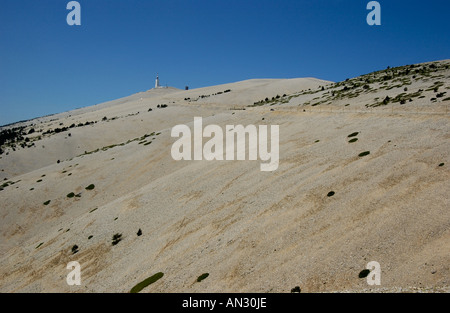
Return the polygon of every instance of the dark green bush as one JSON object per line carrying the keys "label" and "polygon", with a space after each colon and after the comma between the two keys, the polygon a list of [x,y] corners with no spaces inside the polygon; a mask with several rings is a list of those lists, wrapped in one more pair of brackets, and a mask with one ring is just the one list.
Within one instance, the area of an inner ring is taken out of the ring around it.
{"label": "dark green bush", "polygon": [[359,133],[360,132],[355,132],[353,133],[349,135],[348,134],[348,138],[354,137],[358,135]]}
{"label": "dark green bush", "polygon": [[197,278],[197,282],[200,282],[205,279],[209,276],[209,273],[205,273],[201,275]]}
{"label": "dark green bush", "polygon": [[367,277],[370,273],[370,270],[366,269],[365,269],[361,271],[358,276],[360,277],[358,278],[363,278]]}
{"label": "dark green bush", "polygon": [[350,140],[349,139],[349,143],[353,143],[359,140],[357,139],[359,138],[354,138]]}
{"label": "dark green bush", "polygon": [[122,234],[117,233],[113,235],[112,241],[112,245],[114,246],[118,244],[122,239]]}
{"label": "dark green bush", "polygon": [[370,154],[370,151],[366,151],[361,153],[357,156],[361,157],[366,156]]}
{"label": "dark green bush", "polygon": [[161,272],[159,272],[139,283],[133,287],[130,291],[130,293],[138,293],[143,289],[155,282],[164,276],[165,275]]}
{"label": "dark green bush", "polygon": [[68,199],[69,198],[73,198],[75,196],[74,192],[70,192],[72,193],[67,194]]}
{"label": "dark green bush", "polygon": [[78,248],[80,248],[76,245],[74,245],[71,249],[72,253],[75,254],[79,251]]}
{"label": "dark green bush", "polygon": [[95,187],[95,185],[93,184],[91,184],[84,189],[89,190],[93,190]]}
{"label": "dark green bush", "polygon": [[51,200],[49,200],[45,202],[42,204],[46,205],[50,204]]}

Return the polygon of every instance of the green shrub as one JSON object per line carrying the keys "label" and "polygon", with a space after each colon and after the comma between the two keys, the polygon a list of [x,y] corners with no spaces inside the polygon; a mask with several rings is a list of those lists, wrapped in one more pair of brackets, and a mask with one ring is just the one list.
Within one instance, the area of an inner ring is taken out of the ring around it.
{"label": "green shrub", "polygon": [[348,134],[348,138],[355,137],[359,134],[359,132],[355,132],[349,135]]}
{"label": "green shrub", "polygon": [[330,191],[327,195],[327,197],[330,197],[336,194],[335,193],[334,191]]}
{"label": "green shrub", "polygon": [[71,248],[72,254],[76,254],[79,250],[77,249],[80,248],[76,245],[75,245]]}
{"label": "green shrub", "polygon": [[357,139],[359,138],[354,138],[350,140],[349,139],[349,143],[353,143],[359,140]]}
{"label": "green shrub", "polygon": [[93,190],[95,187],[95,185],[93,184],[91,184],[84,189],[89,190]]}
{"label": "green shrub", "polygon": [[444,163],[440,163],[439,166],[440,167],[444,166],[446,164]]}
{"label": "green shrub", "polygon": [[366,156],[370,154],[370,151],[366,151],[361,153],[357,156],[361,157]]}
{"label": "green shrub", "polygon": [[72,193],[67,194],[68,199],[69,198],[73,198],[75,196],[74,192],[70,192]]}
{"label": "green shrub", "polygon": [[360,277],[358,278],[363,278],[367,277],[370,273],[370,270],[366,269],[365,269],[361,271],[358,276]]}
{"label": "green shrub", "polygon": [[143,289],[155,282],[164,276],[165,275],[161,272],[159,272],[139,283],[133,287],[130,291],[130,293],[138,293]]}
{"label": "green shrub", "polygon": [[113,235],[112,241],[112,245],[114,246],[118,244],[122,239],[122,234],[117,233]]}
{"label": "green shrub", "polygon": [[46,205],[50,204],[51,200],[49,200],[45,202],[42,204]]}
{"label": "green shrub", "polygon": [[200,282],[205,279],[209,276],[209,273],[205,273],[201,275],[197,278],[197,282]]}

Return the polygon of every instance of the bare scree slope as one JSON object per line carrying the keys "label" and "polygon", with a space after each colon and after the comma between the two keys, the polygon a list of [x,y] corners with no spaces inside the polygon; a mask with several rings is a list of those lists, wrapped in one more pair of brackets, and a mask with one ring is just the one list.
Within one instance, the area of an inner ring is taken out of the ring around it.
{"label": "bare scree slope", "polygon": [[[260,79],[185,91],[174,88],[154,89],[110,102],[3,127],[1,131],[0,180],[1,217],[0,224],[0,292],[7,292],[171,292],[289,292],[297,285],[305,292],[363,290],[368,288],[366,280],[358,276],[369,261],[378,261],[382,271],[380,288],[413,288],[427,290],[447,290],[450,283],[449,142],[450,62],[446,60],[387,69],[337,83],[313,79]],[[202,117],[204,125],[280,125],[279,168],[272,172],[260,172],[258,161],[174,161],[170,154],[172,144],[171,129],[178,124],[192,125],[195,117]],[[70,286],[66,283],[67,265],[72,260],[81,264],[81,286]]]}

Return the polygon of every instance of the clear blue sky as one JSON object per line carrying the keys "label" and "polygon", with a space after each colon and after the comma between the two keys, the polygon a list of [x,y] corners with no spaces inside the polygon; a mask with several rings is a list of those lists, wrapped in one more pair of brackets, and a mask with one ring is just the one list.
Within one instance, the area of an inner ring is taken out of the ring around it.
{"label": "clear blue sky", "polygon": [[0,0],[0,125],[96,104],[153,88],[156,72],[160,74],[161,84],[183,89],[187,84],[191,89],[254,78],[280,78],[313,77],[336,81],[392,66],[396,66],[450,58],[450,1],[446,0],[380,0],[382,26],[369,26],[366,22],[368,0],[97,0],[81,0],[81,26],[69,26],[66,22],[68,0]]}

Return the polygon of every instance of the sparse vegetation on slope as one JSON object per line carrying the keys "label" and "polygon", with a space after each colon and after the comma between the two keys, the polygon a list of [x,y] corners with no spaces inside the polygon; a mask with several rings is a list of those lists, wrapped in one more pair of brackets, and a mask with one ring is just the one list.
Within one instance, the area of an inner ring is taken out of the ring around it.
{"label": "sparse vegetation on slope", "polygon": [[122,239],[122,234],[118,233],[117,233],[113,235],[112,240],[112,245],[114,246],[118,244]]}
{"label": "sparse vegetation on slope", "polygon": [[201,275],[197,278],[197,282],[200,282],[205,279],[209,276],[209,273],[205,273]]}
{"label": "sparse vegetation on slope", "polygon": [[165,275],[161,272],[159,272],[148,278],[139,283],[133,287],[130,291],[130,293],[138,293],[148,286],[154,283],[163,277]]}

